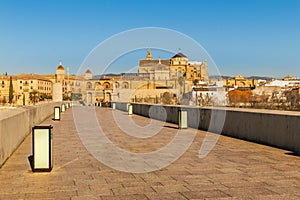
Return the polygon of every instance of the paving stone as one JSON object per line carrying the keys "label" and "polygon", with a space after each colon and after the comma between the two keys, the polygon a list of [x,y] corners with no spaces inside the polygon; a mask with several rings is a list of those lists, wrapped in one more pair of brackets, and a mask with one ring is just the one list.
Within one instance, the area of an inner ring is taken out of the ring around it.
{"label": "paving stone", "polygon": [[[199,150],[207,133],[205,131],[189,129],[183,134],[196,133],[193,143],[183,155],[168,166],[162,169],[146,173],[129,173],[115,170],[105,165],[93,157],[83,145],[77,132],[73,118],[72,109],[68,109],[62,116],[62,120],[53,122],[50,118],[44,121],[43,124],[52,124],[54,128],[53,144],[54,162],[54,167],[51,173],[32,173],[27,157],[32,154],[31,135],[28,136],[0,170],[0,199],[44,199],[66,199],[70,200],[93,199],[201,199],[300,199],[299,193],[300,189],[300,157],[286,154],[284,150],[232,138],[221,135],[212,151],[204,158],[200,159],[198,156]],[[159,150],[172,140],[178,132],[177,126],[166,122],[161,130],[154,136],[149,138],[137,138],[124,133],[114,120],[114,115],[129,116],[120,111],[99,107],[95,108],[98,120],[107,137],[117,146],[121,149],[137,153],[145,153]],[[148,129],[150,119],[132,114],[131,119],[140,126]],[[114,152],[106,151],[107,155],[114,161]],[[172,156],[172,154],[165,154],[165,156]],[[153,164],[147,160],[149,166]]]}

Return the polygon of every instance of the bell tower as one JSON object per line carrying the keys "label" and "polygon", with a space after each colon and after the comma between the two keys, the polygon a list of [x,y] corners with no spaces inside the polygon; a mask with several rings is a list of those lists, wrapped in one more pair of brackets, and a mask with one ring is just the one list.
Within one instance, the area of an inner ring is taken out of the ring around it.
{"label": "bell tower", "polygon": [[59,65],[56,70],[56,82],[60,82],[60,83],[64,84],[63,81],[64,83],[65,73],[64,68],[60,59]]}
{"label": "bell tower", "polygon": [[150,48],[149,48],[147,52],[146,60],[152,60],[152,54]]}

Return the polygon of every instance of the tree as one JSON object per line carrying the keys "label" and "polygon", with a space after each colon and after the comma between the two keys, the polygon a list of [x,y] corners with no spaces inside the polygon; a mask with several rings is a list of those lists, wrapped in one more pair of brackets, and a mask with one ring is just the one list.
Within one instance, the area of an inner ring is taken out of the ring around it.
{"label": "tree", "polygon": [[[185,80],[184,76],[180,76],[178,79],[178,82],[180,86],[180,95],[182,99],[182,96],[181,95],[185,93]],[[181,98],[180,101],[182,100]],[[183,89],[182,87],[183,85]]]}
{"label": "tree", "polygon": [[34,90],[31,92],[30,91],[29,97],[32,103],[34,104],[38,102],[39,98],[39,96],[38,91]]}
{"label": "tree", "polygon": [[289,106],[288,110],[299,110],[299,90],[298,88],[296,89],[292,89],[285,91],[285,94],[287,102]]}
{"label": "tree", "polygon": [[183,76],[181,76],[178,78],[178,82],[181,87],[183,86],[184,82],[185,81]]}
{"label": "tree", "polygon": [[47,99],[45,100],[52,99],[52,96],[45,93],[41,93],[39,97],[40,102],[41,101],[45,101],[43,100]]}
{"label": "tree", "polygon": [[82,100],[82,94],[80,93],[72,93],[72,99],[75,101]]}
{"label": "tree", "polygon": [[71,101],[72,100],[72,96],[69,97],[68,95],[64,94],[63,96],[63,100],[66,101],[70,100]]}
{"label": "tree", "polygon": [[165,104],[171,104],[172,102],[173,95],[172,94],[168,92],[164,92],[162,96],[162,103]]}
{"label": "tree", "polygon": [[13,100],[13,96],[14,98],[13,93],[13,89],[12,78],[10,75],[10,79],[9,92],[9,99],[8,103],[11,104],[12,104]]}
{"label": "tree", "polygon": [[197,80],[196,78],[194,81],[193,79],[193,84],[196,86],[199,82],[198,78]]}
{"label": "tree", "polygon": [[22,94],[23,98],[23,106],[25,106],[25,94],[24,93]]}

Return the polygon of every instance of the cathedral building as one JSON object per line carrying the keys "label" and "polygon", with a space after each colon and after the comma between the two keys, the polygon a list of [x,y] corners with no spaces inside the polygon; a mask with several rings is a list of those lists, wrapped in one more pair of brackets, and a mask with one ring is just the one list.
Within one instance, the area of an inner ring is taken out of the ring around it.
{"label": "cathedral building", "polygon": [[139,64],[138,73],[123,73],[113,93],[113,101],[134,101],[137,99],[142,99],[146,98],[151,99],[157,99],[163,96],[163,94],[167,92],[176,97],[180,97],[185,93],[191,92],[194,84],[199,81],[208,81],[207,67],[207,63],[205,60],[202,62],[190,62],[187,56],[180,52],[179,52],[170,59],[153,59],[152,54],[150,49],[148,49],[145,59],[140,59]]}
{"label": "cathedral building", "polygon": [[175,80],[180,77],[184,77],[186,81],[192,81],[196,80],[201,81],[208,81],[207,64],[206,59],[202,62],[189,62],[188,57],[182,53],[180,51],[170,59],[155,59],[157,60],[152,59],[152,54],[150,49],[148,49],[147,54],[145,59],[140,60],[138,73],[150,73],[150,79],[161,80]]}
{"label": "cathedral building", "polygon": [[[146,58],[139,61],[139,68],[137,73],[123,73],[118,76],[103,76],[95,78],[91,70],[87,69],[84,74],[78,75],[70,75],[67,68],[67,73],[61,61],[56,68],[55,74],[22,74],[12,77],[14,97],[13,105],[27,105],[32,104],[32,94],[37,95],[39,100],[41,95],[47,97],[52,97],[53,84],[60,83],[64,101],[65,100],[80,100],[89,105],[99,102],[122,101],[135,101],[138,99],[153,98],[157,99],[162,97],[166,92],[177,98],[191,91],[195,81],[208,81],[208,75],[206,71],[207,65],[206,61],[198,62],[190,62],[187,57],[183,53],[179,52],[170,59],[153,59],[152,54],[150,49],[148,49]],[[0,103],[6,105],[9,97],[9,92],[10,76],[0,76]]]}

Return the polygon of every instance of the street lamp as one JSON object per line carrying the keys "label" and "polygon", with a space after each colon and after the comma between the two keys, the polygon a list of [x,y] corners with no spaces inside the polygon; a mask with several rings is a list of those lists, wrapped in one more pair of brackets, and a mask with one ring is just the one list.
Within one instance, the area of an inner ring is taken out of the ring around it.
{"label": "street lamp", "polygon": [[187,110],[181,109],[179,109],[178,112],[178,128],[181,129],[187,129],[188,127],[187,114]]}
{"label": "street lamp", "polygon": [[61,110],[60,106],[55,106],[54,109],[54,116],[53,120],[60,120],[60,108]]}
{"label": "street lamp", "polygon": [[52,130],[53,132],[53,126],[51,125],[41,125],[37,126],[32,127],[32,145],[33,157],[32,155],[33,160],[31,161],[32,171],[35,172],[49,172],[52,170],[53,164],[52,143],[52,139],[53,135]]}

